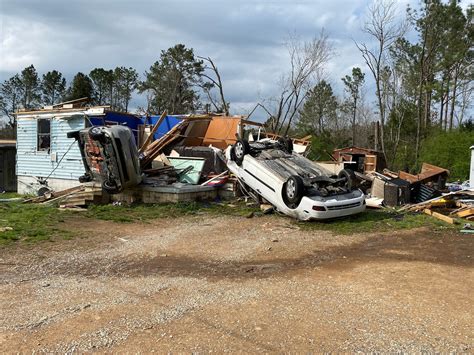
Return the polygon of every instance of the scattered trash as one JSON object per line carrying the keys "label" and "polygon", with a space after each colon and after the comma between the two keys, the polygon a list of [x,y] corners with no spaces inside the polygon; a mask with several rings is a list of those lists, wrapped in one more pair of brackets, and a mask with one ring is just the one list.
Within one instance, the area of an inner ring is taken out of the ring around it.
{"label": "scattered trash", "polygon": [[260,206],[260,210],[265,214],[269,214],[273,213],[274,209],[274,207],[272,205],[268,204],[261,204]]}

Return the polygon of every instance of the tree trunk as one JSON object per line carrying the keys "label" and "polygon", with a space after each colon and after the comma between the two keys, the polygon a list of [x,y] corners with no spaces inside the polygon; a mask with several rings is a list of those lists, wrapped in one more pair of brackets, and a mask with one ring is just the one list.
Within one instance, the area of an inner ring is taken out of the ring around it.
{"label": "tree trunk", "polygon": [[441,86],[440,90],[441,94],[440,106],[439,119],[439,126],[442,130],[443,122],[443,117],[444,99],[444,77],[443,80],[441,82]]}
{"label": "tree trunk", "polygon": [[356,126],[356,121],[357,103],[357,97],[355,97],[354,100],[353,114],[352,121],[352,145],[355,146]]}
{"label": "tree trunk", "polygon": [[445,109],[444,116],[444,130],[447,130],[448,115],[448,111],[450,96],[450,77],[448,77],[448,80],[446,90],[446,101],[444,109]]}
{"label": "tree trunk", "polygon": [[453,91],[452,95],[451,108],[450,116],[449,121],[449,129],[451,132],[453,125],[453,121],[455,105],[456,97],[457,86],[458,74],[458,67],[455,68],[454,76]]}
{"label": "tree trunk", "polygon": [[429,90],[427,90],[425,94],[425,101],[424,124],[424,128],[426,128],[430,126],[431,122],[431,101],[432,93],[431,89]]}
{"label": "tree trunk", "polygon": [[426,37],[423,40],[423,45],[421,54],[420,59],[420,73],[418,87],[418,91],[417,114],[418,117],[417,122],[416,135],[415,150],[415,166],[418,162],[419,150],[421,137],[421,126],[423,117],[422,116],[422,99],[424,80],[424,59],[425,55]]}

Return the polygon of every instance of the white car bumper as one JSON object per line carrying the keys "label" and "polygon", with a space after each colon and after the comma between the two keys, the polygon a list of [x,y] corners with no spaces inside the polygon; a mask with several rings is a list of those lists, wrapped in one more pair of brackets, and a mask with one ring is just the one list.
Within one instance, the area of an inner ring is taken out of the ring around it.
{"label": "white car bumper", "polygon": [[364,194],[359,190],[354,190],[351,194],[339,195],[323,198],[319,197],[307,196],[303,197],[298,207],[293,211],[297,213],[297,218],[302,220],[323,219],[328,219],[342,217],[359,213],[364,211],[366,207]]}

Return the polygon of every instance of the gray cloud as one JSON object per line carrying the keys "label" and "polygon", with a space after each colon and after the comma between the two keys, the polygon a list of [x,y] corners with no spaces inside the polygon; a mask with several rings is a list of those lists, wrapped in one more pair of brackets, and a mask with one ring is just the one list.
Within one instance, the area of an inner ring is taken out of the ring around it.
{"label": "gray cloud", "polygon": [[[60,70],[70,79],[78,70],[87,73],[95,67],[111,68],[119,65],[132,66],[142,73],[159,58],[160,51],[181,42],[194,49],[197,55],[212,56],[221,71],[227,96],[234,110],[246,110],[261,98],[268,97],[275,94],[278,88],[276,84],[280,75],[288,69],[288,60],[286,50],[283,44],[289,33],[295,33],[303,39],[308,39],[316,35],[324,27],[334,45],[337,55],[332,59],[327,68],[328,75],[338,91],[340,91],[340,78],[349,73],[353,65],[363,66],[363,62],[352,41],[361,39],[363,34],[360,30],[368,3],[366,0],[300,1],[258,0],[230,1],[220,0],[144,1],[81,0],[72,1],[48,0],[39,1],[31,0],[18,1],[10,0],[1,0],[0,23],[0,77],[1,81],[32,63],[40,73],[55,69]],[[136,106],[142,103],[143,99],[136,96],[132,104]],[[401,12],[407,3],[400,1]]]}

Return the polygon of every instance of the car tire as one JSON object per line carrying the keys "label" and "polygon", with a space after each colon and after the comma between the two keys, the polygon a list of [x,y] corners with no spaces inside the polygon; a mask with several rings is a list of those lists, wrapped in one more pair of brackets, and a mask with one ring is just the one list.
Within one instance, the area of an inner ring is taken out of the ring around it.
{"label": "car tire", "polygon": [[110,180],[107,179],[102,182],[102,189],[108,193],[110,194],[114,194],[119,192],[119,191],[118,187],[114,181]]}
{"label": "car tire", "polygon": [[338,174],[338,178],[346,178],[346,180],[345,187],[350,190],[352,190],[353,187],[355,187],[357,181],[356,180],[356,176],[354,172],[352,170],[348,169],[342,169]]}
{"label": "car tire", "polygon": [[303,180],[300,176],[296,175],[291,175],[283,186],[283,190],[282,192],[284,200],[288,206],[294,206],[293,208],[297,207],[305,193],[305,188]]}
{"label": "car tire", "polygon": [[250,151],[250,147],[249,142],[245,140],[239,139],[234,145],[232,149],[233,151],[234,161],[239,165],[241,165],[243,161],[245,155],[249,153]]}
{"label": "car tire", "polygon": [[90,174],[85,174],[79,177],[79,181],[80,183],[84,183],[92,181],[92,178]]}
{"label": "car tire", "polygon": [[284,151],[290,154],[292,154],[293,150],[293,142],[291,138],[282,138],[284,137],[278,139],[278,141]]}
{"label": "car tire", "polygon": [[90,128],[89,133],[90,137],[94,140],[102,142],[103,141],[104,141],[105,136],[103,130],[99,127],[95,126],[97,127],[94,127]]}

